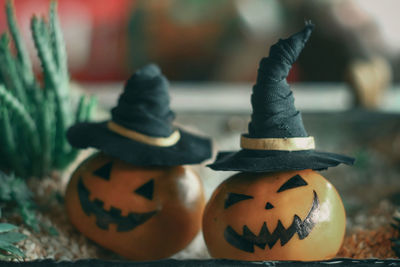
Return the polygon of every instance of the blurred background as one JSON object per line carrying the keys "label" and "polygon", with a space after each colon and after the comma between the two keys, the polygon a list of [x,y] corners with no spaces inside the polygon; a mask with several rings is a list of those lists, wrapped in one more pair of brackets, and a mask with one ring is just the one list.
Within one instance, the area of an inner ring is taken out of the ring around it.
{"label": "blurred background", "polygon": [[[346,71],[356,62],[375,64],[380,59],[389,66],[395,82],[400,79],[400,23],[397,12],[400,8],[400,2],[395,0],[374,1],[370,0],[310,0],[304,1],[276,0],[121,0],[59,0],[59,13],[67,45],[70,69],[73,79],[81,81],[123,81],[137,68],[151,61],[158,62],[169,79],[179,81],[210,81],[237,82],[254,81],[259,59],[268,53],[269,46],[282,37],[286,37],[302,28],[305,20],[311,20],[317,25],[310,43],[306,48],[291,74],[291,81],[325,81],[334,82],[346,80]],[[18,21],[24,32],[26,41],[30,41],[33,48],[29,31],[30,14],[47,14],[49,0],[15,0]],[[0,32],[6,29],[4,12],[0,12]],[[4,0],[0,0],[0,6],[4,6]]]}
{"label": "blurred background", "polygon": [[[343,83],[350,89],[353,105],[371,108],[393,106],[393,96],[387,97],[389,103],[382,103],[383,93],[390,84],[400,81],[400,22],[397,18],[400,2],[395,0],[374,1],[370,0],[305,0],[298,1],[286,0],[148,0],[59,0],[59,13],[67,47],[71,76],[74,81],[93,84],[125,81],[138,68],[149,62],[157,62],[170,80],[184,82],[252,83],[255,79],[259,60],[268,54],[269,47],[280,38],[284,38],[301,29],[305,20],[311,20],[316,26],[313,36],[291,71],[289,81],[294,82],[316,82]],[[31,14],[48,14],[49,0],[15,0],[15,4],[18,22],[29,45],[31,58],[38,65],[29,31]],[[0,12],[0,33],[6,30],[5,12]],[[4,6],[5,0],[0,0],[0,6]]]}

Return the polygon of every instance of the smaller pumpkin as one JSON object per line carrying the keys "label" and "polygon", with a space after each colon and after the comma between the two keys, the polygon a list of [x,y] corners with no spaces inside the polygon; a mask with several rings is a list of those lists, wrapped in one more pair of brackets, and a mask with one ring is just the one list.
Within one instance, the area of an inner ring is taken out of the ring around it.
{"label": "smaller pumpkin", "polygon": [[201,218],[205,203],[202,184],[198,176],[193,172],[191,168],[182,166],[145,168],[133,166],[117,159],[98,153],[81,164],[73,174],[65,195],[65,203],[68,215],[72,223],[78,230],[97,243],[129,259],[138,260],[161,259],[169,256],[186,247],[198,232],[201,227]]}
{"label": "smaller pumpkin", "polygon": [[345,211],[340,197],[332,184],[315,171],[309,170],[281,172],[267,174],[261,173],[241,173],[233,176],[222,183],[214,192],[205,210],[203,220],[203,233],[210,254],[216,258],[226,258],[242,260],[322,260],[334,257],[340,248],[345,232]]}
{"label": "smaller pumpkin", "polygon": [[200,163],[211,156],[211,143],[209,139],[192,134],[172,124],[175,115],[169,106],[168,81],[155,64],[149,64],[136,72],[126,83],[117,105],[111,110],[112,115],[110,120],[102,122],[84,122],[73,125],[67,132],[67,138],[72,146],[80,148],[92,147],[99,149],[100,153],[88,159],[73,174],[66,193],[66,206],[70,220],[83,234],[97,243],[129,259],[136,260],[154,260],[168,257],[182,249],[193,239],[200,229],[202,212],[205,204],[202,186],[198,176],[186,165]]}

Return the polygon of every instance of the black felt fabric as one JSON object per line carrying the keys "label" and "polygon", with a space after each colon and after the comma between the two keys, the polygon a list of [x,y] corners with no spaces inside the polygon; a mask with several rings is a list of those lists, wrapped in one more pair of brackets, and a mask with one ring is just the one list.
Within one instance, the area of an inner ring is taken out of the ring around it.
{"label": "black felt fabric", "polygon": [[167,137],[171,135],[174,130],[172,125],[175,115],[170,109],[170,99],[168,91],[169,84],[166,78],[161,73],[160,69],[155,64],[150,64],[137,71],[126,83],[123,93],[119,97],[118,105],[112,109],[112,120],[117,123],[127,128],[155,137]]}
{"label": "black felt fabric", "polygon": [[80,123],[73,126],[67,131],[67,137],[71,145],[78,148],[84,148],[91,147],[98,148],[106,154],[137,166],[171,166],[187,164],[194,164],[199,163],[211,157],[211,143],[209,139],[196,136],[184,131],[180,129],[181,138],[178,143],[170,147],[162,147],[152,146],[135,141],[119,135],[109,130],[106,125],[106,121],[101,123]]}
{"label": "black felt fabric", "polygon": [[[93,123],[84,122],[72,126],[67,132],[67,138],[71,145],[78,148],[94,147],[102,151],[106,154],[137,166],[173,166],[187,164],[197,164],[211,157],[211,143],[210,139],[194,135],[183,130],[179,129],[181,137],[175,145],[167,147],[152,146],[127,138],[109,130],[107,126],[107,122]],[[128,81],[125,86],[124,90],[119,99],[117,107],[112,109],[112,115],[113,121],[129,129],[154,137],[164,137],[168,136],[176,129],[172,124],[174,117],[174,113],[170,110],[169,105],[168,83],[165,77],[161,73],[158,67],[152,64],[145,67],[134,74]]]}
{"label": "black felt fabric", "polygon": [[[282,138],[307,137],[308,135],[304,127],[300,112],[296,110],[294,103],[294,98],[286,79],[293,64],[297,59],[309,38],[314,27],[311,23],[306,23],[305,28],[301,31],[284,40],[280,40],[274,45],[270,49],[269,57],[261,59],[259,66],[257,81],[253,88],[251,99],[253,110],[251,121],[248,126],[248,134],[245,135],[250,138]],[[331,153],[318,152],[314,150],[294,151],[293,152],[277,150],[273,151],[251,150],[243,149],[237,152],[223,152],[219,153],[214,163],[207,166],[215,170],[232,171],[257,172],[270,172],[288,170],[297,170],[308,169],[321,170],[336,166],[341,163],[348,164],[354,164],[354,159],[349,157]]]}
{"label": "black felt fabric", "polygon": [[294,98],[289,85],[286,80],[293,63],[296,61],[305,44],[309,38],[314,27],[312,24],[307,24],[305,28],[300,32],[284,40],[280,40],[270,48],[269,57],[263,58],[260,62],[258,72],[257,81],[253,88],[253,92],[251,98],[251,102],[253,110],[252,119],[248,126],[249,137],[260,138],[304,137],[309,136],[304,128],[300,112],[295,109],[294,102]]}
{"label": "black felt fabric", "polygon": [[286,151],[264,151],[246,150],[244,149],[237,152],[223,152],[219,153],[215,162],[207,166],[215,170],[228,171],[259,172],[270,172],[292,170],[302,170],[306,169],[321,170],[336,166],[341,163],[349,165],[354,164],[354,159],[346,156],[332,153],[321,152],[313,150],[299,151],[294,151],[290,152]]}

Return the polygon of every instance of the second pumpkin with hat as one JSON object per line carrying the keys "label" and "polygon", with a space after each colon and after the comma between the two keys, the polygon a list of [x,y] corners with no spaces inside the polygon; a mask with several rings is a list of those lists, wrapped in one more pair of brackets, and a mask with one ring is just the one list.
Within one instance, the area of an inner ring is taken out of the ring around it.
{"label": "second pumpkin with hat", "polygon": [[79,231],[97,243],[129,259],[136,260],[154,260],[168,257],[187,246],[200,229],[202,212],[205,204],[202,185],[198,176],[185,164],[197,164],[211,157],[211,140],[187,132],[173,126],[174,113],[169,108],[168,82],[156,65],[148,65],[135,73],[127,82],[116,106],[112,111],[112,120],[96,123],[80,123],[71,127],[66,135],[72,146],[80,148],[94,147],[101,151],[82,163],[72,175],[66,193],[65,199],[67,211],[70,220]]}
{"label": "second pumpkin with hat", "polygon": [[354,160],[346,156],[330,153],[316,151],[313,137],[309,136],[304,128],[300,112],[294,107],[294,98],[286,79],[290,70],[309,38],[314,26],[308,22],[303,30],[272,46],[268,57],[261,60],[258,72],[257,82],[254,86],[251,101],[253,112],[248,128],[248,133],[241,136],[241,150],[237,152],[220,152],[215,162],[208,167],[216,170],[241,172],[223,182],[214,192],[205,209],[203,220],[203,234],[210,253],[213,257],[243,260],[320,260],[334,257],[339,249],[345,233],[345,213],[341,199],[334,187],[316,171],[335,166],[341,163],[352,164]]}

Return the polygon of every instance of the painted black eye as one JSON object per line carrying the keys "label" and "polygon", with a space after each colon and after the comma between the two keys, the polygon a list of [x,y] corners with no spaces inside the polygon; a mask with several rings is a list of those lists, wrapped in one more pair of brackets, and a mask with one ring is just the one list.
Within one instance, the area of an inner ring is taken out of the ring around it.
{"label": "painted black eye", "polygon": [[113,162],[109,162],[93,172],[93,174],[105,180],[110,180],[110,176]]}
{"label": "painted black eye", "polygon": [[224,209],[226,209],[235,204],[239,202],[244,200],[251,199],[254,197],[243,194],[232,193],[228,193],[227,196],[226,201],[225,199]]}
{"label": "painted black eye", "polygon": [[278,189],[278,193],[286,190],[294,188],[308,185],[306,181],[299,175],[295,175],[286,182]]}
{"label": "painted black eye", "polygon": [[275,207],[269,202],[267,202],[265,208],[265,209],[269,210],[267,209],[271,209]]}
{"label": "painted black eye", "polygon": [[133,192],[144,197],[150,200],[154,199],[153,198],[154,186],[154,179],[152,179],[140,187]]}

